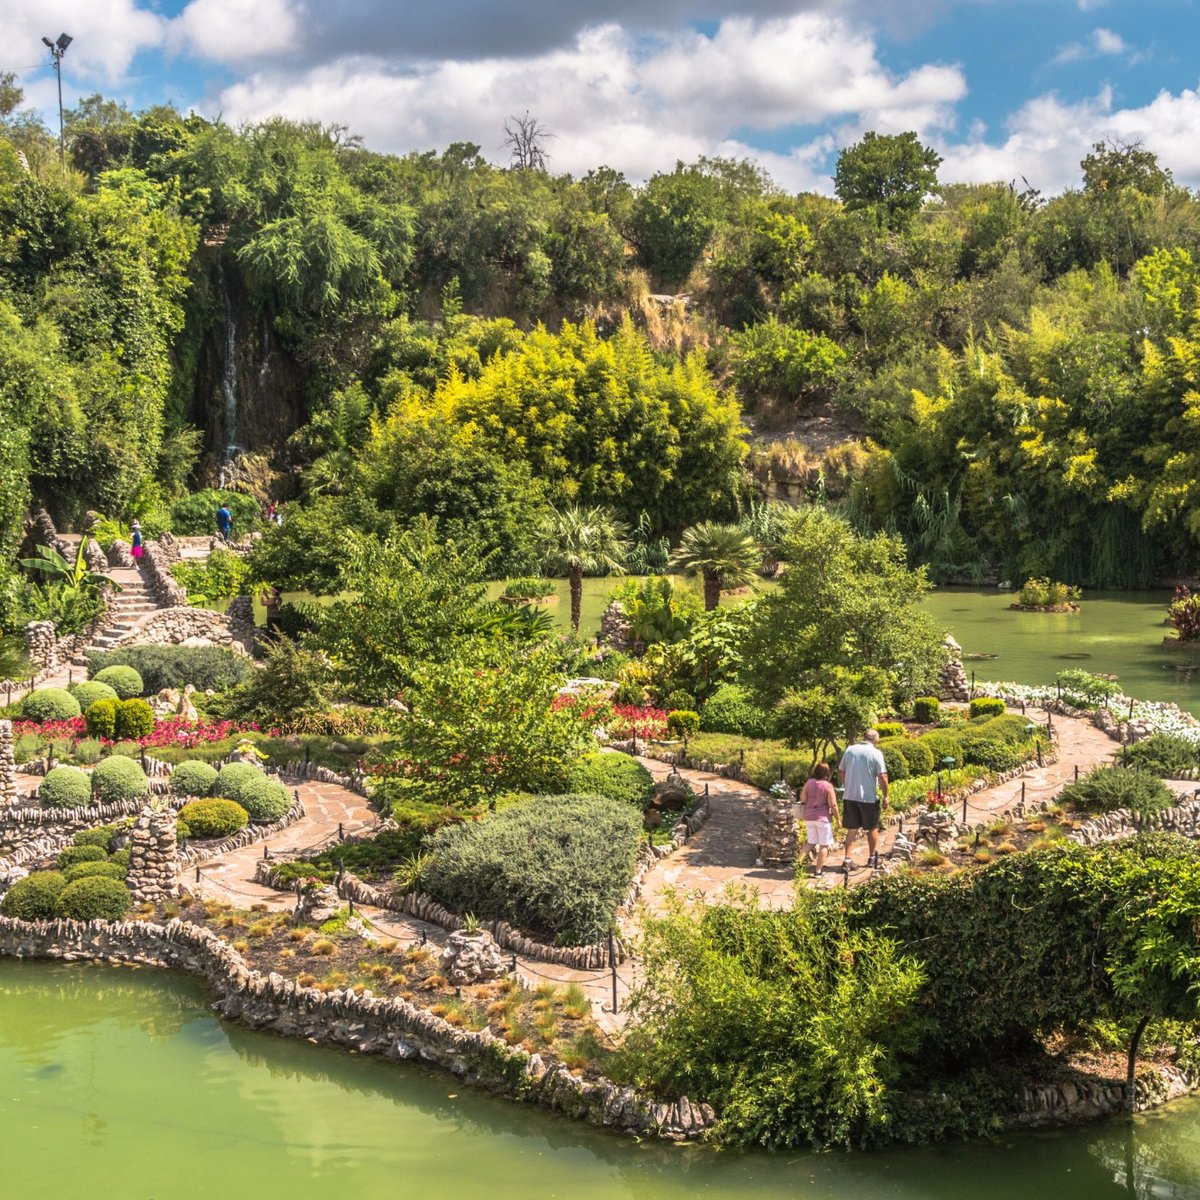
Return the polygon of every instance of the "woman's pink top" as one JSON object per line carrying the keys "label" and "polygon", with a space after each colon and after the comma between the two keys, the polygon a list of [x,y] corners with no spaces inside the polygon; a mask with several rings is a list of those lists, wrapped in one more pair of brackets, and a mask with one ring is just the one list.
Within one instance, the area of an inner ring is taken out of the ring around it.
{"label": "woman's pink top", "polygon": [[825,780],[809,779],[805,784],[801,793],[801,799],[803,803],[803,819],[810,820],[833,819],[836,808],[836,793],[831,782]]}

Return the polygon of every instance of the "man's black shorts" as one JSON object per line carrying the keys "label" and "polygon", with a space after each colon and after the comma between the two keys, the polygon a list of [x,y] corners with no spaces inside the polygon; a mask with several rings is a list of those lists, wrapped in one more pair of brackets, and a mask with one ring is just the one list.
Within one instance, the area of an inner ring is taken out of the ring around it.
{"label": "man's black shorts", "polygon": [[843,800],[843,811],[842,818],[845,829],[850,830],[871,830],[881,828],[881,805],[877,803],[865,803]]}

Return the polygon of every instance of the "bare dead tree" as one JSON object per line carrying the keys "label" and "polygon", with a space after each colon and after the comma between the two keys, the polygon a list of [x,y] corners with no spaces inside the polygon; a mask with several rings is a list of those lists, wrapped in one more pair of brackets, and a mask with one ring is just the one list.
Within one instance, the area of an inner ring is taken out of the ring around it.
{"label": "bare dead tree", "polygon": [[527,110],[523,116],[514,116],[507,119],[504,125],[506,136],[503,145],[508,147],[511,153],[510,164],[516,170],[545,170],[549,158],[544,143],[554,136]]}

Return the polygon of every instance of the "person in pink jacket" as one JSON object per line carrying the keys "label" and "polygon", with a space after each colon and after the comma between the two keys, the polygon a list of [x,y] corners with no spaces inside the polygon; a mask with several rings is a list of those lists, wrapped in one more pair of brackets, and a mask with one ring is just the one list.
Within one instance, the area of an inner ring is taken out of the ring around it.
{"label": "person in pink jacket", "polygon": [[820,763],[815,766],[800,795],[806,829],[806,842],[802,851],[802,856],[807,857],[815,851],[815,860],[812,867],[812,873],[818,876],[823,869],[829,850],[835,845],[834,828],[837,818],[837,801],[835,789],[830,781],[831,773],[828,764]]}

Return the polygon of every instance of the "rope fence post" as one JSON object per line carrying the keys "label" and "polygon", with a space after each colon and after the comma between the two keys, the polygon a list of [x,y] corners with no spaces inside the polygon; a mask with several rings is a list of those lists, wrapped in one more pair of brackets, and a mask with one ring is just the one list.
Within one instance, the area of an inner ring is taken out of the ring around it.
{"label": "rope fence post", "polygon": [[608,935],[608,947],[612,994],[612,1013],[618,1013],[618,983],[614,934],[610,928]]}

